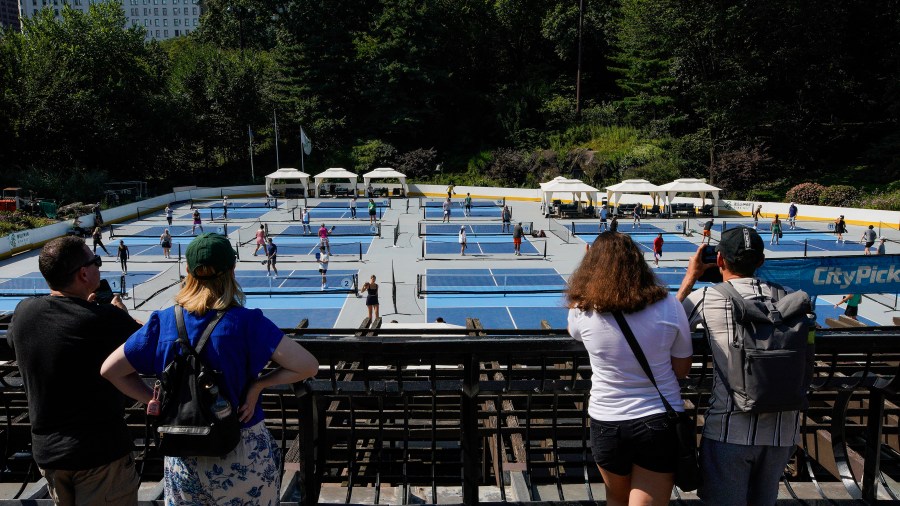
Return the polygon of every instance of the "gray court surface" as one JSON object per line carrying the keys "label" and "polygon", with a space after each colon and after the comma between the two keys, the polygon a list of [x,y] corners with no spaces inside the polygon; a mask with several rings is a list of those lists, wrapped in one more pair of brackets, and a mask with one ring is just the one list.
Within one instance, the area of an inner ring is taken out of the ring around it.
{"label": "gray court surface", "polygon": [[[463,323],[466,317],[484,317],[484,323],[510,328],[534,328],[546,319],[554,328],[564,325],[565,306],[561,287],[557,293],[521,294],[514,286],[509,293],[449,294],[418,294],[419,277],[429,272],[514,272],[527,278],[531,274],[553,272],[563,281],[576,269],[589,243],[596,237],[598,220],[567,220],[553,223],[543,215],[539,202],[506,201],[513,210],[512,225],[524,221],[528,232],[544,232],[545,238],[526,237],[522,257],[512,254],[512,238],[501,231],[499,206],[492,202],[473,208],[473,216],[464,217],[461,196],[455,199],[450,225],[442,225],[433,203],[424,211],[418,198],[377,201],[382,212],[381,234],[331,238],[333,253],[328,270],[345,276],[356,273],[360,288],[374,274],[379,284],[380,313],[385,323],[426,323],[441,317],[451,323]],[[133,249],[129,270],[142,275],[128,285],[128,306],[136,318],[145,319],[152,310],[171,306],[179,275],[184,273],[183,253],[192,237],[189,203],[174,208],[172,259],[164,259],[156,236],[166,225],[160,213],[153,213],[140,219],[116,225],[117,237],[105,241],[111,253],[120,237]],[[273,300],[254,291],[253,306],[271,310],[280,326],[292,326],[308,315],[323,327],[356,328],[367,313],[364,298],[351,293],[330,293],[304,294]],[[224,230],[240,252],[239,271],[266,274],[261,250],[254,257],[255,241],[246,241],[263,222],[273,231],[296,232],[300,215],[280,203],[279,208],[230,208],[227,221],[213,208],[202,208],[205,230]],[[659,269],[663,282],[673,287],[680,281],[680,272],[700,243],[705,217],[686,220],[643,220],[640,228],[632,229],[631,219],[620,220],[620,231],[632,235],[645,249],[645,258],[652,262],[651,244],[656,232],[663,231],[666,244]],[[864,228],[850,225],[846,242],[836,244],[825,223],[802,223],[799,230],[786,232],[778,245],[769,245],[768,223],[760,223],[760,232],[766,241],[768,258],[785,258],[806,255],[859,255],[863,246],[852,240],[861,235]],[[277,267],[282,276],[295,271],[315,275],[318,269],[314,253],[318,246],[317,238],[275,236],[280,248]],[[362,209],[355,220],[349,216],[347,199],[308,199],[310,208],[335,213],[328,216],[327,225],[348,231],[369,229],[368,216]],[[892,316],[899,316],[895,294],[883,294],[864,299],[859,312],[867,323],[890,324]],[[0,278],[16,278],[37,272],[37,251],[30,251],[0,262]],[[460,256],[455,236],[442,233],[465,224],[469,233],[470,248],[483,241],[489,250]],[[719,240],[723,220],[729,226],[752,226],[751,219],[736,217],[718,217],[712,232],[712,244]],[[833,307],[839,296],[819,297],[817,307],[831,317],[839,313]],[[104,256],[102,271],[110,277],[120,273],[116,258]],[[18,300],[11,297],[0,300],[0,313],[11,311]],[[316,234],[319,223],[313,221],[312,234]],[[423,226],[433,235],[420,235]],[[276,282],[272,285],[281,287],[292,282]],[[183,252],[179,263],[177,244]],[[208,221],[210,211],[214,212],[214,221]],[[899,247],[893,242],[889,252]]]}

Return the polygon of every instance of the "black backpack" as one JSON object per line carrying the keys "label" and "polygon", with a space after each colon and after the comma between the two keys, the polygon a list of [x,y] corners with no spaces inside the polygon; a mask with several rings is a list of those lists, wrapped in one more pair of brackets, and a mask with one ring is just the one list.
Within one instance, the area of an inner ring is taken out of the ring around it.
{"label": "black backpack", "polygon": [[214,385],[221,392],[221,373],[207,366],[199,355],[217,324],[226,312],[221,310],[208,325],[197,343],[196,349],[190,345],[184,322],[183,309],[180,305],[174,305],[181,350],[166,367],[160,378],[160,414],[154,422],[159,450],[164,456],[183,457],[208,456],[221,457],[231,452],[237,445],[240,439],[240,426],[236,406],[232,406],[231,413],[220,420],[212,413],[216,397],[209,391]]}

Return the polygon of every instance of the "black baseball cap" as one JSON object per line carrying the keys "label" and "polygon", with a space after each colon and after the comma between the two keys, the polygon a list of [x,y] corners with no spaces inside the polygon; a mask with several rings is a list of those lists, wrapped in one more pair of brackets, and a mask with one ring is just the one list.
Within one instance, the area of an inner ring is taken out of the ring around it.
{"label": "black baseball cap", "polygon": [[745,227],[735,227],[727,230],[721,234],[721,239],[715,250],[730,262],[757,261],[764,259],[764,242],[755,229]]}

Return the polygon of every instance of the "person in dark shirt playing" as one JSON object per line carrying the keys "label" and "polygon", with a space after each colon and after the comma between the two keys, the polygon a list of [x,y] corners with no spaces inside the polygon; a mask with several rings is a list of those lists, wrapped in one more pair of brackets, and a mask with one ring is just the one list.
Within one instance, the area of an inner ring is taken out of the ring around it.
{"label": "person in dark shirt playing", "polygon": [[714,225],[714,219],[710,219],[705,223],[702,234],[701,244],[711,244],[711,231]]}
{"label": "person in dark shirt playing", "polygon": [[17,306],[9,329],[8,340],[15,353],[27,397],[34,459],[47,482],[50,495],[56,504],[137,504],[137,493],[140,481],[131,454],[133,443],[124,419],[124,399],[114,386],[100,376],[100,367],[106,357],[142,326],[128,315],[117,295],[109,305],[95,302],[93,292],[99,287],[101,259],[79,238],[68,236],[52,240],[43,247],[39,259],[40,271],[50,288],[50,295],[25,299]]}
{"label": "person in dark shirt playing", "polygon": [[520,248],[521,250],[522,239],[524,235],[524,230],[522,226],[521,221],[514,227],[513,232],[514,253],[517,257],[521,255]]}

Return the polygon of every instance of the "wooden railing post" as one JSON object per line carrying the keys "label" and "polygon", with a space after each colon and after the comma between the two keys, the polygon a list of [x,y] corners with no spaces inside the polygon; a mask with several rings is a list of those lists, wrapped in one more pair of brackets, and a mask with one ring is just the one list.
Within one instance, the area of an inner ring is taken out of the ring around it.
{"label": "wooden railing post", "polygon": [[882,436],[884,408],[884,393],[878,388],[869,388],[869,394],[866,433],[866,445],[864,451],[864,470],[862,480],[862,499],[869,504],[875,504],[877,500],[878,480],[880,472],[880,463]]}
{"label": "wooden railing post", "polygon": [[478,424],[478,411],[477,398],[479,391],[479,363],[473,353],[466,357],[465,374],[462,395],[462,433],[461,437],[463,465],[463,503],[467,505],[477,505],[479,500],[479,489],[481,462],[481,453],[479,445]]}

